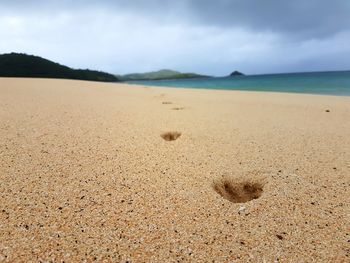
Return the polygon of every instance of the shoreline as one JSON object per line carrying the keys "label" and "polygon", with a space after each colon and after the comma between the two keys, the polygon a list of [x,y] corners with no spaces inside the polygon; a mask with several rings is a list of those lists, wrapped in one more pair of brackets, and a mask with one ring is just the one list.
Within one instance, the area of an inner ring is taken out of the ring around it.
{"label": "shoreline", "polygon": [[278,91],[280,92],[274,91],[264,91],[248,90],[232,89],[216,88],[218,89],[206,88],[181,87],[163,86],[156,86],[141,84],[131,83],[125,82],[117,83],[118,82],[112,84],[121,84],[136,87],[134,86],[141,88],[153,88],[168,89],[172,89],[193,90],[197,90],[204,91],[202,90],[217,91],[240,92],[254,93],[261,94],[259,93],[277,94],[298,95],[306,95],[317,96],[342,97],[350,97],[350,95],[344,95],[324,94],[308,93],[294,92],[290,92]]}
{"label": "shoreline", "polygon": [[[323,96],[336,97],[350,97],[350,95],[338,95],[330,94],[308,93],[297,92],[271,91],[263,91],[251,90],[229,89],[219,88],[215,89],[209,88],[178,87],[166,86],[156,86],[140,84],[124,82],[123,81],[117,82],[105,82],[85,80],[62,79],[50,78],[33,78],[19,77],[21,78],[13,77],[0,77],[0,81],[2,79],[7,80],[5,79],[22,80],[43,80],[66,81],[72,81],[94,83],[99,84],[122,85],[141,88],[169,89],[173,89],[175,90],[179,89],[184,90],[193,90],[206,91],[204,90],[214,91],[243,92],[261,94],[261,93],[276,94],[303,95],[320,96],[325,97]],[[349,71],[344,71],[347,72]],[[261,75],[256,75],[259,76]]]}

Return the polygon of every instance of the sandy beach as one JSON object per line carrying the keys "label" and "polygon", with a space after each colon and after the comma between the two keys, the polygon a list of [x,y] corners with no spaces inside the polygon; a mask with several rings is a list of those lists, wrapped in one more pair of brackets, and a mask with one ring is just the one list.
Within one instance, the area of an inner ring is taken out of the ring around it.
{"label": "sandy beach", "polygon": [[65,80],[0,78],[0,262],[77,262],[81,261],[114,262],[350,262],[350,219],[349,215],[350,157],[350,97],[207,90],[161,88]]}

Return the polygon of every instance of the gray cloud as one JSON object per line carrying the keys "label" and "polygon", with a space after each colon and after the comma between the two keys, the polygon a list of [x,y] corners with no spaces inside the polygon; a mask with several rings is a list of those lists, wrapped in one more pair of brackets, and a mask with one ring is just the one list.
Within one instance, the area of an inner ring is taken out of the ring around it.
{"label": "gray cloud", "polygon": [[88,67],[123,73],[134,71],[146,71],[165,67],[186,71],[194,71],[210,74],[225,74],[234,69],[239,69],[249,73],[265,73],[270,72],[339,69],[350,69],[350,49],[347,45],[350,41],[350,1],[346,0],[323,1],[319,0],[295,0],[291,1],[269,0],[181,0],[175,1],[165,0],[133,1],[121,0],[117,1],[67,0],[42,1],[2,0],[0,12],[0,52],[19,51],[41,55],[75,67]]}
{"label": "gray cloud", "polygon": [[197,1],[191,1],[192,10],[202,21],[206,21],[218,25],[247,27],[253,30],[261,31],[262,30],[278,32],[284,34],[290,34],[303,35],[304,37],[311,38],[323,37],[328,35],[332,35],[338,32],[349,29],[350,23],[349,15],[350,7],[350,2],[346,0],[334,0],[330,1],[312,0],[304,0],[282,1],[271,0],[257,1],[251,0],[239,1],[235,0],[227,1],[218,1],[214,4],[209,4],[213,1]]}
{"label": "gray cloud", "polygon": [[102,0],[98,1],[94,0],[33,0],[29,1],[25,0],[3,0],[2,6],[15,10],[25,10],[40,11],[44,8],[52,12],[59,12],[63,11],[72,12],[79,12],[79,10],[89,9],[121,11],[131,12],[148,16],[155,18],[161,18],[165,19],[170,17],[189,22],[195,22],[206,25],[243,27],[255,30],[277,31],[283,33],[309,34],[310,37],[316,37],[335,33],[349,29],[350,23],[349,10],[350,12],[350,1],[346,0],[334,0],[330,1],[322,0],[295,0],[291,1],[269,0],[218,0],[214,1],[210,0],[150,0],[146,1],[142,0]]}

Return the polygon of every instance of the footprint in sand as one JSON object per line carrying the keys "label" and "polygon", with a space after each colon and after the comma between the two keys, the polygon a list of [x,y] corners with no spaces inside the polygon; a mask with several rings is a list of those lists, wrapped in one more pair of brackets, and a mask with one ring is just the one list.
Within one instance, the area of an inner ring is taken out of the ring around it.
{"label": "footprint in sand", "polygon": [[224,177],[214,182],[213,186],[215,191],[224,198],[234,203],[244,203],[258,198],[262,195],[263,191],[264,184],[262,180],[258,180],[257,178],[252,178],[246,177],[242,178],[228,177]]}
{"label": "footprint in sand", "polygon": [[160,135],[164,140],[169,141],[173,141],[177,139],[181,136],[181,133],[179,132],[173,131],[175,132],[167,132],[163,133]]}

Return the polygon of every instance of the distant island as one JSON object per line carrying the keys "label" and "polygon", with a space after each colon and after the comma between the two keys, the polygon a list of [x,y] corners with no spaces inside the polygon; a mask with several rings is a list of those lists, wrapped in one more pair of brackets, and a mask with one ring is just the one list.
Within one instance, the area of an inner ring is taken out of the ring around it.
{"label": "distant island", "polygon": [[37,56],[30,55],[18,53],[0,54],[0,77],[18,77],[41,78],[49,78],[72,79],[82,80],[97,81],[114,82],[119,81],[117,77],[111,74],[103,72],[85,69],[73,69],[68,67]]}
{"label": "distant island", "polygon": [[125,81],[140,80],[157,80],[176,79],[180,79],[201,78],[205,78],[209,77],[209,76],[197,74],[195,73],[183,73],[176,71],[167,69],[163,69],[163,70],[156,71],[144,73],[137,73],[122,75],[117,75],[118,78]]}
{"label": "distant island", "polygon": [[238,71],[235,71],[231,73],[230,76],[246,76],[244,74]]}

